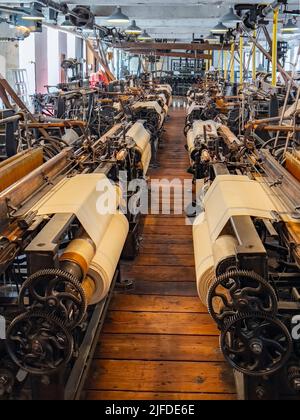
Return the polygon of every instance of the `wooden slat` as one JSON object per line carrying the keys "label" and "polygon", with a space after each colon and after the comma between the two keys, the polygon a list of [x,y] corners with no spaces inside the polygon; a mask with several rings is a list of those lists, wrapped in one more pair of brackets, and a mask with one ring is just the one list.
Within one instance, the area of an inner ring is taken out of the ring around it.
{"label": "wooden slat", "polygon": [[157,335],[128,334],[102,334],[99,345],[96,350],[95,358],[118,360],[149,360],[156,361],[160,360],[171,361],[195,361],[224,362],[224,358],[219,348],[219,337],[187,336]]}
{"label": "wooden slat", "polygon": [[192,251],[193,249],[193,240],[192,235],[175,235],[177,234],[172,235],[172,237],[165,235],[161,235],[157,232],[154,234],[143,234],[143,242],[144,244],[148,243],[149,244],[153,243],[160,244],[173,244],[186,245],[190,245]]}
{"label": "wooden slat", "polygon": [[234,388],[232,374],[226,363],[213,363],[205,362],[201,363],[193,362],[177,362],[131,361],[95,360],[91,368],[91,373],[88,383],[88,388],[92,390],[115,390],[132,391],[171,392],[230,393],[234,393]]}
{"label": "wooden slat", "polygon": [[113,298],[110,306],[110,310],[115,311],[124,311],[147,312],[173,312],[202,313],[207,314],[207,309],[197,297],[183,297],[161,296],[153,296],[127,295],[127,296],[116,294]]}
{"label": "wooden slat", "polygon": [[172,232],[177,235],[186,235],[191,236],[192,232],[192,227],[190,226],[160,226],[159,229],[159,233],[156,226],[148,226],[146,225],[143,230],[143,234],[153,234],[158,233],[161,235],[170,235],[172,238]]}
{"label": "wooden slat", "polygon": [[[154,285],[158,282],[166,281],[169,282],[192,282],[196,283],[196,278],[195,271],[194,267],[183,267],[161,266],[144,266],[143,268],[124,263],[121,270],[123,278],[133,280],[137,283],[141,281],[154,283]],[[184,287],[179,285],[179,289]]]}
{"label": "wooden slat", "polygon": [[155,240],[152,242],[145,241],[142,245],[142,249],[141,250],[143,254],[155,254],[164,255],[162,254],[169,255],[182,255],[180,256],[194,255],[193,249],[190,244],[171,244],[167,243],[165,244],[159,243],[155,243]]}
{"label": "wooden slat", "polygon": [[163,265],[168,266],[194,267],[195,263],[193,255],[165,255],[167,254],[156,255],[151,254],[143,255],[143,254],[136,258],[135,263],[135,267],[144,266],[159,266]]}
{"label": "wooden slat", "polygon": [[152,334],[195,335],[203,335],[218,336],[219,332],[216,326],[212,321],[210,316],[207,314],[171,313],[125,312],[117,312],[113,311],[108,313],[106,322],[104,328],[104,332],[109,333],[137,333]]}
{"label": "wooden slat", "polygon": [[221,393],[223,394],[188,393],[174,393],[142,392],[116,391],[105,391],[91,391],[86,394],[85,399],[88,400],[118,401],[143,400],[171,401],[182,400],[182,401],[213,400],[236,400],[236,396],[233,394],[229,394]]}
{"label": "wooden slat", "polygon": [[[134,283],[134,287],[123,293],[131,294],[144,295],[150,295],[173,296],[191,296],[195,297],[198,296],[195,281],[170,281],[172,282],[164,281],[147,281],[141,280]],[[126,276],[126,278],[131,279],[130,276]]]}

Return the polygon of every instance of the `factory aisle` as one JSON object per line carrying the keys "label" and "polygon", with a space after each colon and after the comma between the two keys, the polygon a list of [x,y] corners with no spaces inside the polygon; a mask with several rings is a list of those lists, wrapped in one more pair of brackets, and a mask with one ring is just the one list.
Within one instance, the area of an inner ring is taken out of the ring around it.
{"label": "factory aisle", "polygon": [[[139,256],[134,262],[123,263],[122,272],[125,279],[132,279],[136,285],[133,290],[122,293],[115,293],[100,340],[87,384],[86,398],[99,400],[114,399],[159,399],[163,400],[180,399],[235,399],[235,393],[232,374],[219,349],[218,331],[198,298],[196,290],[191,226],[186,226],[184,216],[172,215],[148,215],[145,220],[143,247]],[[150,172],[152,178],[187,179],[188,157],[184,147],[186,141],[183,132],[185,113],[185,108],[174,107],[165,126],[164,147],[160,150],[159,159],[160,167]]]}

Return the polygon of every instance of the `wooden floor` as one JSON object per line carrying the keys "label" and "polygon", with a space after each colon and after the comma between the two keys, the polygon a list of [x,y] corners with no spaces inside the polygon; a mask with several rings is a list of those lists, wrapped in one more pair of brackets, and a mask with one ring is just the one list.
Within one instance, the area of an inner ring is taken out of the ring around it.
{"label": "wooden floor", "polygon": [[[122,274],[125,279],[132,279],[135,283],[134,290],[124,293],[116,293],[112,302],[87,383],[86,399],[106,400],[147,399],[167,400],[178,399],[235,399],[235,394],[232,373],[225,362],[219,349],[218,332],[205,307],[201,304],[196,292],[192,237],[192,227],[186,226],[184,216],[172,215],[148,215],[145,221],[142,250],[138,258],[133,262],[123,263]],[[183,132],[185,113],[185,108],[173,108],[165,127],[164,144],[159,156],[160,168],[150,171],[151,178],[184,179],[190,177],[186,172],[188,160],[184,145],[186,141]]]}

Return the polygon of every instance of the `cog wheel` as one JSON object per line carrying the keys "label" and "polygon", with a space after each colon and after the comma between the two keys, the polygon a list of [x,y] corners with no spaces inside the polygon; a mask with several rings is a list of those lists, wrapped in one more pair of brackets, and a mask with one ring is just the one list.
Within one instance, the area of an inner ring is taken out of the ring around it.
{"label": "cog wheel", "polygon": [[8,368],[4,367],[0,367],[0,399],[5,397],[12,393],[15,382],[15,376],[13,371]]}
{"label": "cog wheel", "polygon": [[242,312],[254,311],[255,312],[263,312],[271,316],[275,316],[278,310],[278,302],[276,294],[271,285],[255,272],[238,270],[228,272],[218,277],[211,286],[208,293],[207,304],[210,314],[218,325],[221,327],[228,318]]}
{"label": "cog wheel", "polygon": [[18,316],[9,326],[7,332],[6,346],[8,354],[17,366],[27,372],[34,375],[49,375],[56,372],[70,361],[73,351],[74,344],[72,335],[60,319],[50,314],[40,311],[32,311]]}
{"label": "cog wheel", "polygon": [[19,294],[19,306],[23,311],[30,310],[42,310],[52,314],[61,319],[67,328],[73,329],[79,325],[83,320],[85,316],[87,308],[87,301],[85,293],[80,283],[70,274],[58,269],[49,269],[36,272],[26,280],[23,284]]}
{"label": "cog wheel", "polygon": [[288,371],[288,381],[291,387],[295,392],[300,393],[300,367],[298,366],[291,366]]}
{"label": "cog wheel", "polygon": [[290,357],[293,348],[293,344],[291,336],[287,328],[281,321],[262,312],[242,313],[231,318],[226,324],[220,338],[220,346],[225,358],[233,368],[242,373],[249,376],[268,376],[274,374],[283,367]]}

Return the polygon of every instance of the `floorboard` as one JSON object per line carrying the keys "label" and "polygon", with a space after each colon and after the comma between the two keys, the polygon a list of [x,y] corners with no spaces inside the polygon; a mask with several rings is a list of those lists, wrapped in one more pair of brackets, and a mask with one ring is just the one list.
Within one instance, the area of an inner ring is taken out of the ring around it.
{"label": "floorboard", "polygon": [[[187,225],[185,215],[172,213],[163,215],[159,214],[146,216],[141,251],[135,261],[122,263],[122,278],[134,281],[132,289],[122,292],[116,292],[111,303],[105,324],[95,354],[89,377],[86,386],[85,398],[89,400],[229,400],[236,398],[232,372],[224,360],[219,347],[219,332],[198,297],[196,288],[193,252],[192,227]],[[171,109],[170,117],[166,124],[162,147],[159,152],[159,168],[151,170],[150,175],[152,179],[178,180],[174,184],[184,180],[192,180],[187,171],[189,163],[184,146],[186,141],[183,132],[185,113],[183,108]],[[171,204],[172,211],[180,209],[182,203]],[[178,191],[170,193],[172,200],[177,199],[180,195]],[[163,203],[161,197],[155,203]]]}

